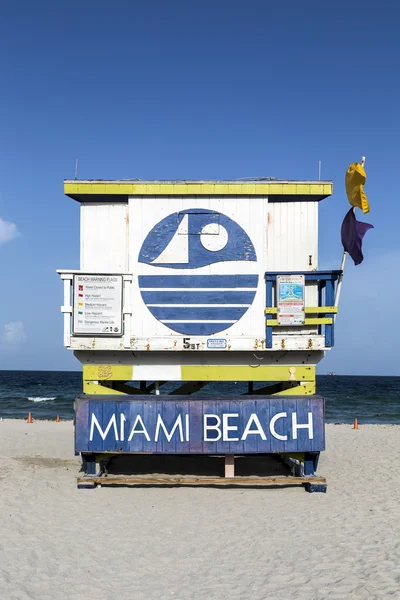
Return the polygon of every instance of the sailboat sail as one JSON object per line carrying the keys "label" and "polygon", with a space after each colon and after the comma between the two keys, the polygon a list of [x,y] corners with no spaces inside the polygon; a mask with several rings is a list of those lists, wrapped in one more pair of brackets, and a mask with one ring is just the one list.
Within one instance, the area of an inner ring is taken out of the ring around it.
{"label": "sailboat sail", "polygon": [[167,263],[184,264],[189,263],[188,229],[188,221],[189,215],[185,213],[184,217],[180,223],[176,232],[170,242],[157,258],[152,261],[151,264],[163,264]]}

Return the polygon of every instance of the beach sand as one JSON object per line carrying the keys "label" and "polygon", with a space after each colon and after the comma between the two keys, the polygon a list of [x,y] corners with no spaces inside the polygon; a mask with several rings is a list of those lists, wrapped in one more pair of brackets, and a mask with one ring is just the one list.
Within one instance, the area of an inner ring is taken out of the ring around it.
{"label": "beach sand", "polygon": [[273,600],[370,599],[400,598],[400,476],[398,466],[400,438],[400,426],[363,425],[356,431],[349,425],[327,425],[327,451],[322,453],[318,473],[328,479],[328,493],[307,494],[302,487],[263,489],[168,488],[98,488],[94,490],[76,490],[80,461],[73,453],[73,423],[9,421],[0,422],[0,443],[2,462],[0,473],[0,599],[5,600],[74,600],[231,599]]}

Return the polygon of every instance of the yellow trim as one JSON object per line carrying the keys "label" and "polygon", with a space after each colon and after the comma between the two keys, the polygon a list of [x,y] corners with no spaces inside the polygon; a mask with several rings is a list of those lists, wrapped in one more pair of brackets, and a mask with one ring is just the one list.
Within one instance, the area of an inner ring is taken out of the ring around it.
{"label": "yellow trim", "polygon": [[[304,325],[325,325],[332,324],[333,322],[332,318],[309,318],[304,320]],[[266,320],[266,325],[270,327],[275,327],[279,326],[290,327],[290,325],[279,325],[277,319]],[[298,325],[294,326],[298,328]]]}
{"label": "yellow trim", "polygon": [[125,395],[125,392],[118,391],[100,384],[93,381],[83,381],[83,391],[85,394],[98,395]]}
{"label": "yellow trim", "polygon": [[308,395],[312,395],[316,393],[316,386],[315,381],[311,381],[304,384],[293,387],[288,388],[271,395],[278,395],[287,396],[293,395],[297,396]]}
{"label": "yellow trim", "polygon": [[83,377],[84,381],[110,380],[131,381],[133,377],[133,365],[110,365],[106,364],[98,365],[91,365],[85,364],[83,367]]}
{"label": "yellow trim", "polygon": [[[304,308],[306,314],[314,314],[325,313],[329,314],[338,313],[338,307],[332,306],[323,306],[321,307],[305,307],[305,310]],[[265,314],[277,314],[277,307],[271,307],[265,309]]]}
{"label": "yellow trim", "polygon": [[304,462],[304,453],[293,453],[287,452],[289,453],[281,452],[279,453],[290,458],[297,460],[301,462]]}
{"label": "yellow trim", "polygon": [[305,313],[308,314],[313,314],[324,313],[331,314],[338,313],[338,307],[332,306],[324,306],[320,307],[305,307]]}
{"label": "yellow trim", "polygon": [[184,381],[315,381],[315,366],[277,366],[273,365],[235,366],[195,366],[181,366],[181,379]]}
{"label": "yellow trim", "polygon": [[116,456],[120,455],[120,453],[116,453],[110,452],[109,453],[97,454],[94,455],[94,460],[95,458],[96,463],[98,463],[105,460],[108,460],[113,457]]}
{"label": "yellow trim", "polygon": [[180,183],[143,183],[121,182],[89,182],[68,181],[64,183],[64,193],[69,196],[82,195],[174,195],[257,195],[326,196],[332,195],[333,183],[307,182],[303,183],[295,182],[285,182],[273,181],[266,183],[236,183],[202,182]]}

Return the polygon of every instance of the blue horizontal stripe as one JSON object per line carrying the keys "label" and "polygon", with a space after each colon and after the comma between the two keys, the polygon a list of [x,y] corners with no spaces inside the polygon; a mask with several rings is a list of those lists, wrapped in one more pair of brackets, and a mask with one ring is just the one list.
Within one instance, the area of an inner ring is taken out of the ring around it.
{"label": "blue horizontal stripe", "polygon": [[208,319],[213,320],[238,320],[248,309],[247,305],[246,307],[199,307],[195,308],[185,307],[148,307],[150,311],[156,319],[179,320],[183,320],[187,319],[200,320]]}
{"label": "blue horizontal stripe", "polygon": [[258,284],[258,275],[251,275],[246,274],[242,275],[151,275],[139,276],[139,286],[145,288],[230,288],[255,288]]}
{"label": "blue horizontal stripe", "polygon": [[231,327],[234,323],[231,324],[227,323],[169,323],[165,325],[176,332],[185,334],[190,335],[210,335],[219,332],[223,331]]}
{"label": "blue horizontal stripe", "polygon": [[163,291],[145,291],[141,292],[142,298],[146,304],[208,304],[251,304],[255,296],[256,292],[232,291],[223,291],[219,292],[211,291],[207,292],[199,291],[176,292],[172,291]]}

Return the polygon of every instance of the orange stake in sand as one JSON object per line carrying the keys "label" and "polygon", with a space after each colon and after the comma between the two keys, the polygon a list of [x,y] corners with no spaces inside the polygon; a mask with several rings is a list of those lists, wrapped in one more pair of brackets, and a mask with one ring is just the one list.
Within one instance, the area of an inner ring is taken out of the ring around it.
{"label": "orange stake in sand", "polygon": [[27,423],[33,423],[31,411],[30,413],[29,411],[28,416]]}
{"label": "orange stake in sand", "polygon": [[56,418],[56,422],[60,422],[61,420],[59,415],[57,415]]}
{"label": "orange stake in sand", "polygon": [[358,425],[358,420],[356,417],[354,420],[354,424],[353,429],[357,429],[359,428]]}

